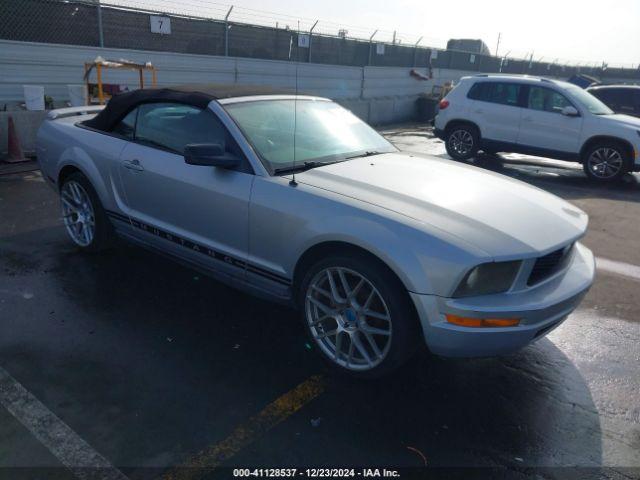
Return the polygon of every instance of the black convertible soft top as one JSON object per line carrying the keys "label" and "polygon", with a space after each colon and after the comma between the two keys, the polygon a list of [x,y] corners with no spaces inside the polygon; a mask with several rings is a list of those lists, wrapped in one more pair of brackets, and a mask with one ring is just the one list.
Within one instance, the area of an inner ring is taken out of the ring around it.
{"label": "black convertible soft top", "polygon": [[103,131],[111,131],[120,120],[130,111],[138,105],[143,103],[174,102],[190,105],[200,108],[205,108],[212,100],[228,98],[262,95],[294,94],[295,92],[285,89],[274,89],[269,87],[241,85],[206,84],[204,85],[186,85],[156,89],[141,89],[114,95],[109,101],[104,109],[92,119],[85,121],[84,126]]}

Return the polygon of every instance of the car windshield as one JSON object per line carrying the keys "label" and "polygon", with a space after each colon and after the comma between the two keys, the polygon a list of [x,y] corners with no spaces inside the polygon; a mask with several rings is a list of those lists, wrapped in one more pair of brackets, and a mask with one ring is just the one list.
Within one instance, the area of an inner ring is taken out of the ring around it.
{"label": "car windshield", "polygon": [[342,161],[354,156],[393,152],[397,149],[373,129],[349,111],[330,101],[311,99],[274,99],[233,103],[224,107],[238,125],[270,171],[274,173],[297,167],[311,168],[327,163]]}
{"label": "car windshield", "polygon": [[614,113],[613,111],[597,98],[588,92],[578,87],[570,87],[566,90],[572,97],[583,105],[591,113],[597,115],[609,115]]}

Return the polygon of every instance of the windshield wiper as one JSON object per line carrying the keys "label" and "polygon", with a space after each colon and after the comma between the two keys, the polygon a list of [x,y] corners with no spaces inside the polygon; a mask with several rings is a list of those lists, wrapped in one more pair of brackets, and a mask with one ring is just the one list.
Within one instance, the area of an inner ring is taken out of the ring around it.
{"label": "windshield wiper", "polygon": [[359,154],[347,157],[346,158],[346,159],[350,159],[357,158],[366,157],[383,154],[383,152],[375,151],[366,151],[366,152]]}
{"label": "windshield wiper", "polygon": [[305,162],[294,166],[285,167],[274,169],[274,174],[281,174],[290,173],[309,170],[310,169],[335,163],[339,161],[322,162],[310,161]]}

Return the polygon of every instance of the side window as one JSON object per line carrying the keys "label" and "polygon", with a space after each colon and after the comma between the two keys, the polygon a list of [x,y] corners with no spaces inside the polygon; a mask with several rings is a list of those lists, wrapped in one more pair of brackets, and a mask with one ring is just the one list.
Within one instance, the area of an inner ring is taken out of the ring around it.
{"label": "side window", "polygon": [[625,88],[621,88],[613,91],[617,94],[615,98],[616,102],[619,106],[620,111],[623,113],[633,113],[635,109],[633,96],[634,92],[630,89]]}
{"label": "side window", "polygon": [[132,140],[134,139],[136,119],[138,111],[138,109],[136,108],[130,112],[113,128],[112,132],[117,134],[128,139]]}
{"label": "side window", "polygon": [[636,114],[640,115],[640,89],[638,89],[633,91],[634,96],[635,110]]}
{"label": "side window", "polygon": [[620,110],[622,103],[621,95],[619,90],[611,89],[602,89],[597,91],[599,94],[598,98],[614,110]]}
{"label": "side window", "polygon": [[488,82],[478,82],[473,85],[467,95],[468,98],[473,100],[488,101],[490,94],[492,84]]}
{"label": "side window", "polygon": [[521,88],[521,85],[513,83],[508,83],[497,82],[493,83],[489,98],[489,102],[519,107],[519,100]]}
{"label": "side window", "polygon": [[531,86],[529,89],[528,108],[535,110],[553,113],[560,113],[566,107],[572,105],[565,96],[553,90],[547,88],[535,86]]}
{"label": "side window", "polygon": [[191,106],[171,103],[142,104],[139,108],[135,137],[136,141],[151,146],[165,148],[181,155],[186,145],[194,143],[225,143],[229,149],[228,135],[225,128],[212,112]]}
{"label": "side window", "polygon": [[469,99],[513,106],[520,106],[521,85],[512,83],[494,82],[478,82],[472,86],[467,96]]}

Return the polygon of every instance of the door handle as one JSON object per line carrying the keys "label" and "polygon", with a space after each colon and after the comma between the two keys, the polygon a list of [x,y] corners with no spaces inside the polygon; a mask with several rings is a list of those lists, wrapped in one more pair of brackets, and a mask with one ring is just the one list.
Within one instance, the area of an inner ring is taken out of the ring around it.
{"label": "door handle", "polygon": [[523,121],[530,122],[534,121],[533,120],[533,118],[529,116],[525,117],[523,117]]}
{"label": "door handle", "polygon": [[473,112],[479,114],[483,114],[484,112],[485,111],[481,109],[477,109]]}
{"label": "door handle", "polygon": [[128,160],[123,161],[123,163],[124,167],[129,169],[132,170],[139,171],[143,171],[144,169],[137,158],[130,161]]}

